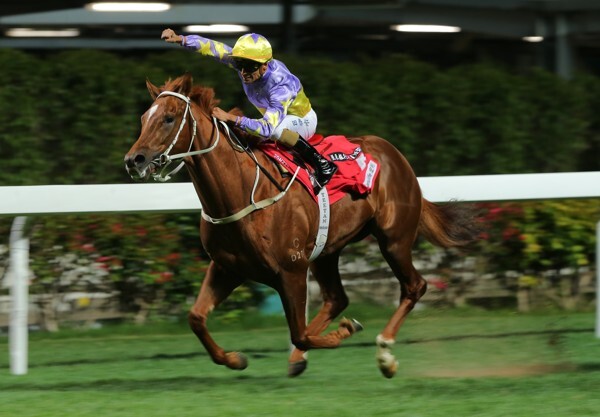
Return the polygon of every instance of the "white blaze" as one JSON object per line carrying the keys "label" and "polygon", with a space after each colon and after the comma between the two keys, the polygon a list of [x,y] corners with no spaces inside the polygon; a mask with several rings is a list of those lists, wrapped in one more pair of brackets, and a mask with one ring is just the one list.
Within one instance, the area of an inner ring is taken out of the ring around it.
{"label": "white blaze", "polygon": [[149,110],[148,117],[148,121],[156,111],[158,107],[158,105],[154,104]]}

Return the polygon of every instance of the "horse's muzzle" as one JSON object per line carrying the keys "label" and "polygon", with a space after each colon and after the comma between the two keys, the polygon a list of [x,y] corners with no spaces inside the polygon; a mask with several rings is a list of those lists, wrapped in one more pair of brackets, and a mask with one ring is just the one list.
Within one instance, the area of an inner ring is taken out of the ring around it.
{"label": "horse's muzzle", "polygon": [[133,154],[127,154],[124,159],[126,171],[134,181],[147,181],[151,176],[158,169],[153,159],[147,157],[146,153],[142,152],[138,152]]}

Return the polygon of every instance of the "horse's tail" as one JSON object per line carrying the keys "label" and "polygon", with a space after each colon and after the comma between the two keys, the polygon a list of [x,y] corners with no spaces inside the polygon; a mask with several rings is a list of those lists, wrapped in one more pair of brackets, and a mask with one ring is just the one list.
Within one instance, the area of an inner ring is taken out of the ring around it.
{"label": "horse's tail", "polygon": [[460,203],[455,201],[443,204],[436,204],[422,198],[422,213],[419,225],[419,232],[429,241],[435,245],[446,248],[455,247],[464,247],[478,240],[482,231],[482,224],[479,218],[479,211],[472,205]]}

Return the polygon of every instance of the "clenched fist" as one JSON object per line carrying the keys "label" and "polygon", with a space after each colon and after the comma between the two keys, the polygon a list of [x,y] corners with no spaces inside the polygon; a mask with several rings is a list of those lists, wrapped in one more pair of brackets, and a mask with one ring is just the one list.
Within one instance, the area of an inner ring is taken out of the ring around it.
{"label": "clenched fist", "polygon": [[180,35],[178,35],[171,29],[168,28],[164,30],[163,31],[161,35],[161,39],[164,39],[166,42],[171,43],[181,43],[183,37]]}

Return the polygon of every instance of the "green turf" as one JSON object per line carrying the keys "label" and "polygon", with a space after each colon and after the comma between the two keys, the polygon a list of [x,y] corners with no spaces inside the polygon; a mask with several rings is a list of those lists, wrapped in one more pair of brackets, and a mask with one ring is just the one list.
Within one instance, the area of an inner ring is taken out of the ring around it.
{"label": "green turf", "polygon": [[431,310],[413,313],[398,338],[394,351],[402,366],[394,379],[382,378],[375,364],[373,340],[385,322],[383,315],[357,309],[350,315],[365,316],[365,331],[356,335],[340,349],[310,352],[308,371],[297,379],[286,378],[288,337],[280,319],[268,320],[272,327],[260,329],[250,325],[213,325],[215,338],[225,349],[245,351],[250,360],[248,370],[232,371],[213,364],[193,335],[183,326],[165,324],[140,328],[122,326],[98,330],[72,330],[53,335],[38,333],[30,335],[30,372],[24,376],[11,376],[8,369],[8,340],[0,336],[0,417],[105,416],[141,417],[166,416],[412,416],[597,416],[600,409],[600,341],[594,337],[594,313],[542,313],[522,315],[506,312]]}

